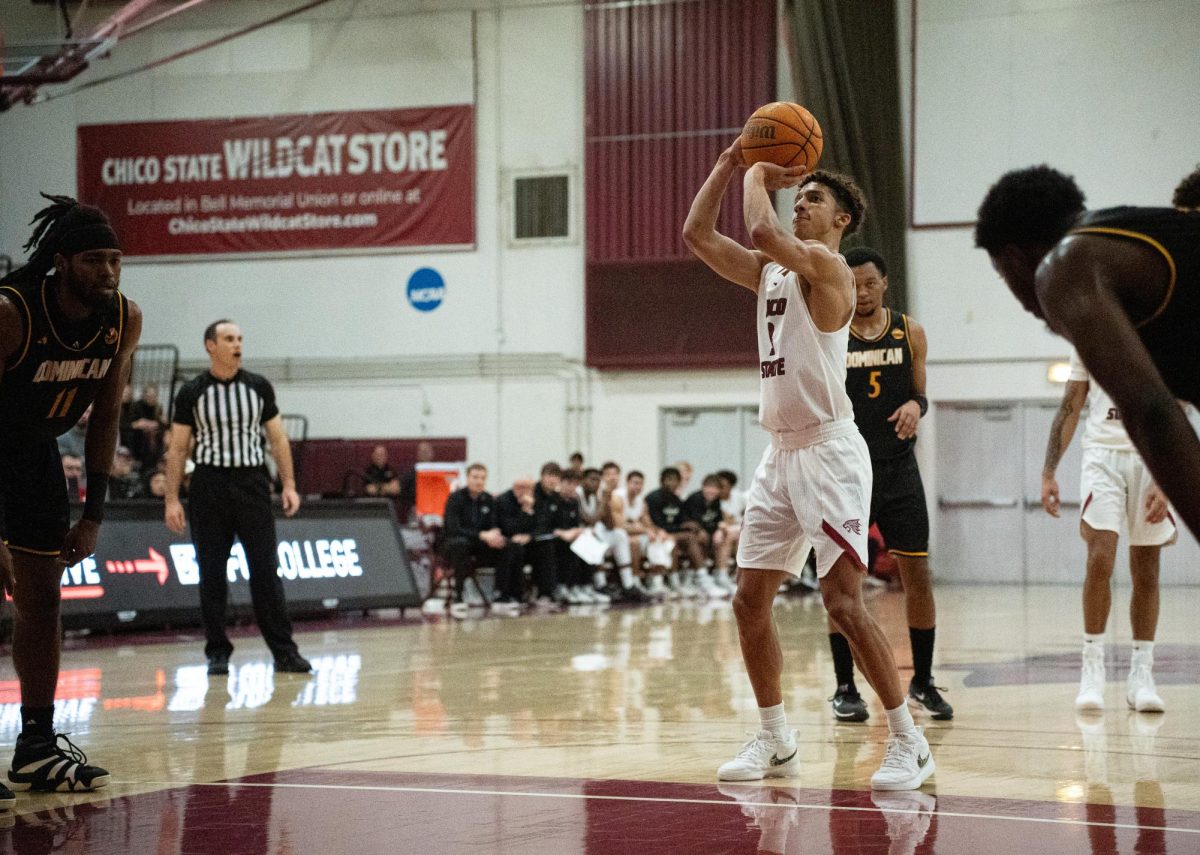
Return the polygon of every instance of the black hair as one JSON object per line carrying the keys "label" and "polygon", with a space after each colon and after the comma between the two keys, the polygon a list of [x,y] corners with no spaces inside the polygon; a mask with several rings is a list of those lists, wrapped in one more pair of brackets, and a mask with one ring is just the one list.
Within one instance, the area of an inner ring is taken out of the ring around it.
{"label": "black hair", "polygon": [[717,474],[708,474],[703,479],[702,486],[720,486],[720,480],[721,480]]}
{"label": "black hair", "polygon": [[0,284],[36,281],[41,280],[54,266],[54,255],[61,254],[68,256],[94,248],[101,243],[113,248],[120,248],[107,216],[98,208],[82,204],[72,197],[39,193],[52,203],[39,211],[29,223],[35,228],[23,248],[31,253],[26,263],[0,278]]}
{"label": "black hair", "polygon": [[682,480],[682,475],[679,469],[673,466],[669,466],[661,470],[660,477],[660,484],[666,481],[666,479],[672,475],[674,475],[677,479]]}
{"label": "black hair", "polygon": [[601,476],[601,470],[591,467],[590,467],[583,470],[581,474],[582,478],[586,478],[592,475]]}
{"label": "black hair", "polygon": [[875,249],[868,247],[856,247],[845,251],[844,256],[848,266],[854,268],[870,263],[875,265],[882,277],[887,277],[887,267],[882,255]]}
{"label": "black hair", "polygon": [[1172,203],[1176,208],[1191,209],[1200,208],[1200,164],[1194,171],[1183,178],[1174,190]]}
{"label": "black hair", "polygon": [[469,465],[466,470],[469,475],[472,471],[476,471],[480,470],[486,473],[488,472],[487,466],[482,463],[478,462],[474,462]]}
{"label": "black hair", "polygon": [[204,341],[217,341],[217,331],[220,325],[225,324],[231,324],[235,322],[227,318],[223,318],[209,324],[204,330]]}
{"label": "black hair", "polygon": [[575,460],[577,457],[581,464],[584,459],[584,455],[580,451],[576,451],[569,456],[568,460]]}
{"label": "black hair", "polygon": [[540,474],[543,477],[548,475],[552,475],[561,477],[563,473],[562,467],[556,462],[551,461],[544,464],[541,469]]}
{"label": "black hair", "polygon": [[865,218],[867,207],[865,195],[854,179],[847,175],[826,170],[818,170],[804,177],[804,183],[815,182],[829,189],[835,199],[839,210],[850,215],[851,219],[843,233],[844,238],[854,234],[861,226]]}
{"label": "black hair", "polygon": [[1085,210],[1085,197],[1073,178],[1045,164],[1005,173],[988,191],[979,207],[975,232],[975,245],[995,256],[1005,245],[1052,245],[1064,236],[1078,215]]}
{"label": "black hair", "polygon": [[602,464],[601,469],[602,473],[610,469],[615,469],[619,472],[621,468],[619,464],[614,461],[607,461]]}
{"label": "black hair", "polygon": [[643,472],[635,469],[628,472],[626,476],[627,481],[635,477],[640,478],[644,481],[645,477]]}
{"label": "black hair", "polygon": [[726,470],[719,470],[716,474],[717,477],[726,481],[729,483],[731,487],[736,486],[738,479],[736,474],[730,470],[724,469]]}

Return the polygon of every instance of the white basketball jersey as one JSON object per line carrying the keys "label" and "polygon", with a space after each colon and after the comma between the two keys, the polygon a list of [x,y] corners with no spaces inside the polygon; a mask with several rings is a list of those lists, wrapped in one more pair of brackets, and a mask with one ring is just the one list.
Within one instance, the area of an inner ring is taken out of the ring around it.
{"label": "white basketball jersey", "polygon": [[1072,349],[1070,360],[1070,380],[1089,383],[1088,405],[1089,411],[1083,434],[1082,444],[1084,448],[1097,447],[1118,450],[1133,451],[1134,447],[1124,427],[1118,410],[1109,396],[1089,375],[1077,353]]}
{"label": "white basketball jersey", "polygon": [[846,422],[853,426],[853,408],[846,391],[846,365],[850,320],[836,332],[822,332],[815,326],[800,288],[798,275],[773,261],[763,266],[758,293],[757,324],[760,359],[760,423],[780,441],[782,435],[792,437],[796,445],[807,445],[841,433]]}

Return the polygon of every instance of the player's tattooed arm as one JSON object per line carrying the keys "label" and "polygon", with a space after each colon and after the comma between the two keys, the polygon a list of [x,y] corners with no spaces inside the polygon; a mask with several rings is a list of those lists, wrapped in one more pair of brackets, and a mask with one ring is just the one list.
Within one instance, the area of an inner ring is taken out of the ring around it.
{"label": "player's tattooed arm", "polygon": [[1042,473],[1041,501],[1046,512],[1058,518],[1060,509],[1060,494],[1056,476],[1057,467],[1076,430],[1082,409],[1086,401],[1089,385],[1087,381],[1070,380],[1067,384],[1062,401],[1051,426]]}

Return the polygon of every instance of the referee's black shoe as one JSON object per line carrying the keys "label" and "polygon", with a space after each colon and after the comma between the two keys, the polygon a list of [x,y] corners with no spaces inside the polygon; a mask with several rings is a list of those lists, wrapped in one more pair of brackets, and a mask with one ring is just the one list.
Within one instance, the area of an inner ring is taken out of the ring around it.
{"label": "referee's black shoe", "polygon": [[865,703],[852,683],[840,685],[831,700],[834,714],[838,721],[853,722],[864,722],[870,717]]}
{"label": "referee's black shoe", "polygon": [[302,673],[307,674],[312,672],[312,667],[311,663],[297,652],[275,659],[274,666],[275,672],[298,673]]}
{"label": "referee's black shoe", "polygon": [[934,720],[949,720],[953,718],[954,711],[951,705],[944,700],[940,694],[939,688],[934,685],[932,679],[922,684],[914,678],[910,683],[908,697],[910,706],[928,712]]}

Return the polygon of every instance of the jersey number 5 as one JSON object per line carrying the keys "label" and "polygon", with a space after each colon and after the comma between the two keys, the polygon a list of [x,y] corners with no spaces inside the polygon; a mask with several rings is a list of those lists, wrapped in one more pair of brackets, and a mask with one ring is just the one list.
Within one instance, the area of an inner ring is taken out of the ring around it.
{"label": "jersey number 5", "polygon": [[869,385],[871,390],[867,396],[872,399],[879,397],[881,393],[881,386],[879,382],[881,371],[871,371],[869,378]]}
{"label": "jersey number 5", "polygon": [[46,417],[47,419],[62,418],[66,417],[69,411],[79,387],[73,387],[59,392],[55,399],[49,412]]}

